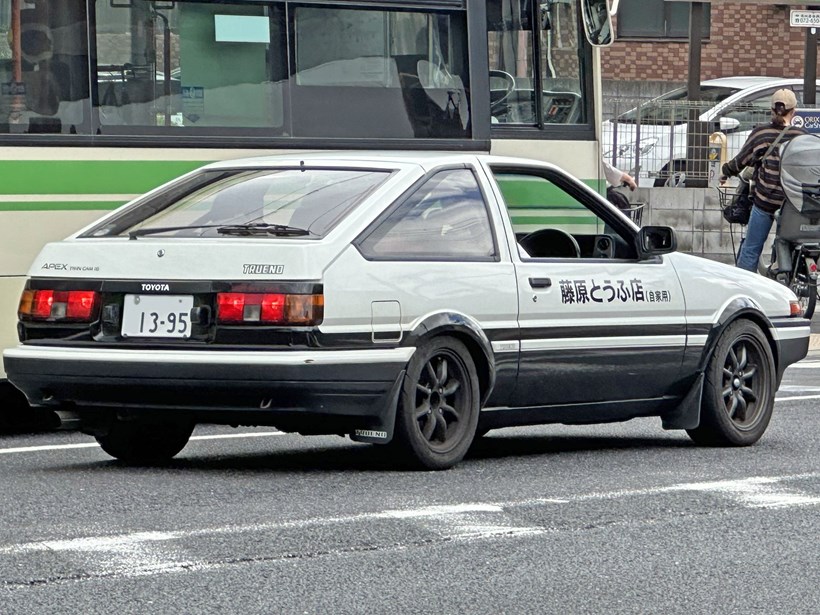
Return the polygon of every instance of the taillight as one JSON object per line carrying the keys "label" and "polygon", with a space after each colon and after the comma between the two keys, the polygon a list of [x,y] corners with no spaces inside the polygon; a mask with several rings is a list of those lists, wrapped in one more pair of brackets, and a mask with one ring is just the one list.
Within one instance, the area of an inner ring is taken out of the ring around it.
{"label": "taillight", "polygon": [[803,315],[803,309],[799,301],[800,300],[790,300],[790,317],[799,317]]}
{"label": "taillight", "polygon": [[217,294],[217,322],[225,324],[258,324],[293,325],[306,326],[320,324],[323,318],[324,295],[303,295],[272,293],[251,293],[229,292]]}
{"label": "taillight", "polygon": [[96,316],[99,294],[95,291],[75,290],[65,291],[43,290],[24,290],[18,309],[18,314],[21,319],[28,320],[75,322],[91,322]]}

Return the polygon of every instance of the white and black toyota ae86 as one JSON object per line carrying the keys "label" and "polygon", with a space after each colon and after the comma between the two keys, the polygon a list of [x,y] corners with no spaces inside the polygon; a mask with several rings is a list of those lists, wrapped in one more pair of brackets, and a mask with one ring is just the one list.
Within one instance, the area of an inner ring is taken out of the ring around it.
{"label": "white and black toyota ae86", "polygon": [[549,423],[583,424],[658,415],[665,429],[684,429],[698,444],[740,446],[754,444],[766,430],[784,368],[806,356],[810,331],[796,297],[783,285],[735,268],[676,252],[675,232],[669,227],[638,227],[592,189],[551,164],[488,155],[356,153],[250,159],[212,164],[171,182],[126,205],[64,241],[47,245],[33,264],[19,307],[19,345],[3,354],[8,377],[34,404],[74,412],[107,453],[130,464],[167,462],[185,446],[196,422],[267,426],[304,434],[337,434],[394,448],[397,460],[432,469],[449,468],[461,460],[475,438],[494,428]]}

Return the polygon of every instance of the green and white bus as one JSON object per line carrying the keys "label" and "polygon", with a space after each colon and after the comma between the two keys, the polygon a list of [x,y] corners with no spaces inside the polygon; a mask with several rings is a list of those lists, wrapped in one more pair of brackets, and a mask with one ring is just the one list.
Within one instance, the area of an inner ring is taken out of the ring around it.
{"label": "green and white bus", "polygon": [[[16,309],[29,266],[44,243],[62,238],[143,192],[209,161],[296,150],[341,149],[470,150],[529,157],[554,162],[600,189],[600,149],[595,127],[600,126],[600,63],[596,46],[608,43],[612,32],[606,0],[0,0],[0,349],[16,344]],[[518,207],[513,219],[523,228],[534,218],[552,217],[583,225],[571,205],[533,200],[525,185],[509,185],[510,198]]]}

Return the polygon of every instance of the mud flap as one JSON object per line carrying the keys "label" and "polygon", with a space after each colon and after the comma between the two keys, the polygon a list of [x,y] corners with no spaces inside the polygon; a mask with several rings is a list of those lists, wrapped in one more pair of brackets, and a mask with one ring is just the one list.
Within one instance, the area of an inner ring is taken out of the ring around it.
{"label": "mud flap", "polygon": [[381,444],[387,444],[392,440],[399,397],[404,380],[406,371],[403,369],[392,386],[385,403],[379,414],[371,418],[361,426],[356,428],[350,435],[351,440],[358,442]]}
{"label": "mud flap", "polygon": [[705,376],[705,372],[700,372],[696,380],[685,397],[677,408],[668,413],[662,415],[662,427],[667,430],[680,429],[693,429],[699,426],[700,420],[700,413]]}

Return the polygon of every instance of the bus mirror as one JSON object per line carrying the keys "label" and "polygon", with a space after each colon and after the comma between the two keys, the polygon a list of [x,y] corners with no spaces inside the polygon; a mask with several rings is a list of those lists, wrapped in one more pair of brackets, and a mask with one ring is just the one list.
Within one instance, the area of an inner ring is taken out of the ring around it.
{"label": "bus mirror", "polygon": [[613,41],[611,15],[609,5],[609,0],[581,0],[583,21],[586,37],[590,44],[594,46],[609,46]]}

